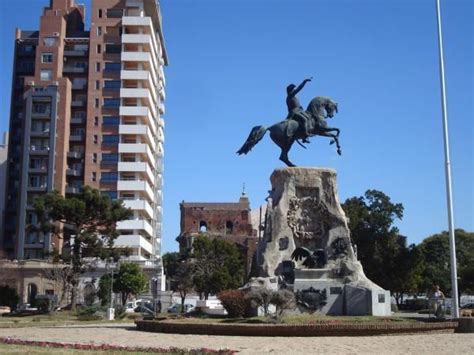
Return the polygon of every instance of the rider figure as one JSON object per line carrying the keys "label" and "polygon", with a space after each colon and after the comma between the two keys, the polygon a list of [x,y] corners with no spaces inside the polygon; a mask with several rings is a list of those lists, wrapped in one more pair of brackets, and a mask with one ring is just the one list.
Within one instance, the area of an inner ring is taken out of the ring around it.
{"label": "rider figure", "polygon": [[312,80],[312,76],[311,78],[306,79],[297,87],[293,84],[287,85],[287,95],[286,102],[288,109],[288,114],[287,119],[294,119],[299,122],[302,126],[304,130],[304,134],[303,143],[309,143],[308,139],[309,133],[308,120],[298,98],[295,95],[299,93],[306,83]]}

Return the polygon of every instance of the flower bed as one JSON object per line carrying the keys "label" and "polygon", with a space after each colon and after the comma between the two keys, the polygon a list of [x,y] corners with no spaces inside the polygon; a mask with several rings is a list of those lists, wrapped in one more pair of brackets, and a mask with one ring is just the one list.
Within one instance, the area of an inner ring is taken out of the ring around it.
{"label": "flower bed", "polygon": [[141,320],[135,322],[138,330],[142,331],[155,332],[185,334],[218,335],[249,336],[364,336],[388,334],[400,334],[426,332],[454,332],[459,323],[450,321],[440,322],[419,322],[411,323],[407,322],[387,323],[336,323],[308,324],[250,324],[206,323],[199,322],[199,323],[165,320],[167,321],[149,321]]}
{"label": "flower bed", "polygon": [[144,347],[132,347],[108,344],[92,344],[70,343],[43,341],[37,341],[25,340],[9,337],[0,337],[0,343],[6,344],[23,345],[45,347],[70,349],[104,351],[117,351],[138,352],[161,353],[184,354],[220,354],[224,355],[237,353],[237,351],[227,349],[217,350],[206,348],[190,349],[174,348],[176,347],[168,348]]}

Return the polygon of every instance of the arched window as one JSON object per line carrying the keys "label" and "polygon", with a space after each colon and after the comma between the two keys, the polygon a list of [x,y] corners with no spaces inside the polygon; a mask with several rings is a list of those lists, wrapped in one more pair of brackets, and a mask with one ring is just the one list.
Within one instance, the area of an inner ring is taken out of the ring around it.
{"label": "arched window", "polygon": [[232,234],[233,232],[233,222],[231,221],[227,221],[226,224],[226,234]]}
{"label": "arched window", "polygon": [[199,226],[199,231],[203,233],[207,232],[207,223],[204,221],[200,221]]}

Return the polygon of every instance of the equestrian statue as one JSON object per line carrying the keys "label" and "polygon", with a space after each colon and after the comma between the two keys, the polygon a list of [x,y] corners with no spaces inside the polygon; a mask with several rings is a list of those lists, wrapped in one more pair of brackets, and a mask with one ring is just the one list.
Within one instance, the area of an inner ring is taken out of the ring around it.
{"label": "equestrian statue", "polygon": [[252,129],[245,143],[237,152],[239,155],[248,153],[264,136],[268,130],[270,133],[270,137],[281,149],[281,153],[279,159],[292,168],[295,166],[288,158],[288,153],[295,141],[306,149],[303,143],[309,143],[308,137],[319,136],[323,136],[332,138],[330,144],[336,143],[337,153],[341,156],[341,149],[338,138],[340,133],[338,128],[327,127],[326,118],[332,118],[338,111],[338,104],[328,97],[317,96],[311,100],[306,110],[303,109],[296,95],[313,78],[309,78],[304,80],[301,84],[297,86],[293,84],[287,85],[287,95],[286,102],[288,110],[288,115],[286,119],[267,128],[263,126],[257,126]]}

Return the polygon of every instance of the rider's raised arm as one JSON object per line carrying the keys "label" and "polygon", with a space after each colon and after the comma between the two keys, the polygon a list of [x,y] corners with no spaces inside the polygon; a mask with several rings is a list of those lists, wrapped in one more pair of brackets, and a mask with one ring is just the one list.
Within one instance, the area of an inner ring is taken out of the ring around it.
{"label": "rider's raised arm", "polygon": [[294,96],[301,91],[301,90],[307,82],[311,81],[311,77],[310,79],[306,79],[297,87],[292,91],[290,95],[293,96]]}

